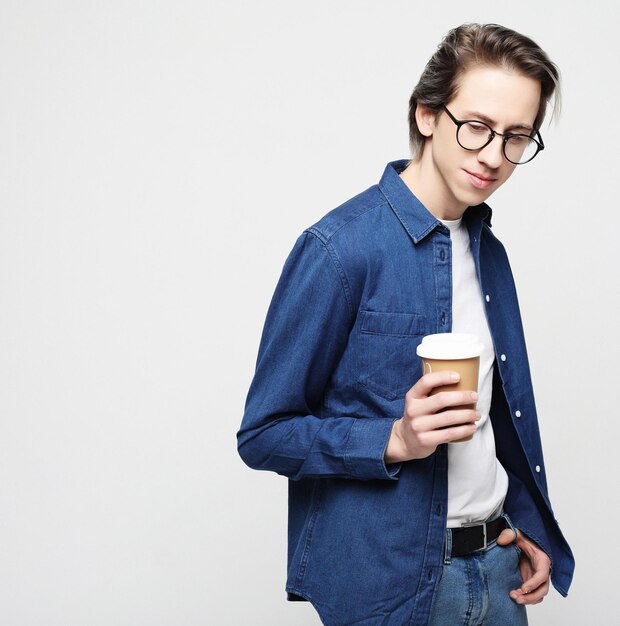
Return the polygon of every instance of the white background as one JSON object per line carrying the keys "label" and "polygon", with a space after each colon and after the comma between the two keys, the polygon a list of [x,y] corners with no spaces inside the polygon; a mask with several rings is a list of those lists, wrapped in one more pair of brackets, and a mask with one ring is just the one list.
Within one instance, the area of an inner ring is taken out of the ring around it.
{"label": "white background", "polygon": [[560,66],[564,81],[564,108],[558,124],[542,127],[548,149],[532,164],[520,168],[493,198],[494,230],[508,248],[519,289],[539,409],[552,502],[578,562],[574,585],[565,601],[555,592],[529,613],[531,625],[619,624],[617,603],[619,382],[613,351],[618,349],[618,150],[617,3],[441,2],[346,0],[280,1],[0,1],[0,624],[11,626],[318,625],[310,605],[285,602],[286,479],[246,469],[237,455],[235,437],[252,374],[264,316],[282,264],[300,232],[342,201],[377,182],[387,161],[408,157],[406,114],[409,94],[436,45],[450,28],[466,21],[498,22],[532,36]]}

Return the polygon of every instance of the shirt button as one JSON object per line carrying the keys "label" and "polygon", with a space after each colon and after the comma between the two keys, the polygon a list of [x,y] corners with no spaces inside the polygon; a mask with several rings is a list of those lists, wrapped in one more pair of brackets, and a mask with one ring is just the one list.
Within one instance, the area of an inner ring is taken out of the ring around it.
{"label": "shirt button", "polygon": [[540,473],[541,471],[541,467],[538,465],[536,465],[535,469],[537,473]]}
{"label": "shirt button", "polygon": [[441,323],[444,324],[445,324],[445,312],[442,312],[441,315]]}
{"label": "shirt button", "polygon": [[485,299],[488,304],[490,301],[490,295],[488,294],[486,294]]}
{"label": "shirt button", "polygon": [[518,410],[515,412],[515,416],[518,418],[520,418],[522,414],[520,410]]}
{"label": "shirt button", "polygon": [[505,362],[507,358],[505,354],[501,354],[500,358],[502,362]]}
{"label": "shirt button", "polygon": [[442,249],[440,252],[439,256],[442,262],[443,261],[445,260],[445,251]]}

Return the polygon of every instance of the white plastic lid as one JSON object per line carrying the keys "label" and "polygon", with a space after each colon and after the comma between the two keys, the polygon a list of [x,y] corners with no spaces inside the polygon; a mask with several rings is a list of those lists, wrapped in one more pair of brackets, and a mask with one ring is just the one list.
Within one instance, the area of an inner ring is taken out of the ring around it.
{"label": "white plastic lid", "polygon": [[417,355],[423,358],[446,360],[463,359],[477,357],[481,355],[483,350],[483,345],[476,335],[464,333],[439,333],[424,337],[421,344],[417,347]]}

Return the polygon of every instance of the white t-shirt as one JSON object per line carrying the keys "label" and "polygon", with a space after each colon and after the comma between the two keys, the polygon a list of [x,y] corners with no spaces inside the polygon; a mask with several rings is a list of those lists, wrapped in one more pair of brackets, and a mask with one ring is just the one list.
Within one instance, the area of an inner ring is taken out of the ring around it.
{"label": "white t-shirt", "polygon": [[471,251],[469,233],[462,219],[441,222],[450,230],[452,253],[452,332],[472,333],[478,336],[484,346],[480,361],[478,410],[481,414],[477,430],[470,441],[448,444],[448,503],[447,526],[452,528],[467,523],[491,519],[501,512],[508,486],[507,474],[497,459],[492,425],[489,415],[492,392],[494,349],[486,317],[485,307]]}

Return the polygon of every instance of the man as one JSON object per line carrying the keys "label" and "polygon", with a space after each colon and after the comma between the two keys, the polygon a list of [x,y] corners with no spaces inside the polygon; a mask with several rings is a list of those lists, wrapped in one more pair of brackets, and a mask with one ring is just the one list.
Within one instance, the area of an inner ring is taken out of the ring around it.
{"label": "man", "polygon": [[[548,101],[558,89],[558,70],[532,40],[498,25],[464,25],[449,32],[428,63],[411,97],[409,118],[413,160],[389,163],[380,182],[325,216],[301,236],[288,259],[268,313],[254,377],[238,437],[239,453],[250,467],[275,471],[289,477],[289,542],[287,591],[291,600],[310,600],[327,625],[526,625],[525,605],[540,602],[548,591],[550,573],[554,586],[566,596],[574,567],[572,554],[558,527],[549,502],[535,406],[516,295],[505,250],[490,230],[491,209],[483,202],[506,181],[518,165],[531,161],[545,146],[539,132]],[[478,391],[431,394],[433,389],[456,380],[450,372],[422,374],[416,348],[425,335],[444,332],[475,333],[484,344]],[[474,401],[477,409],[461,408]]]}

